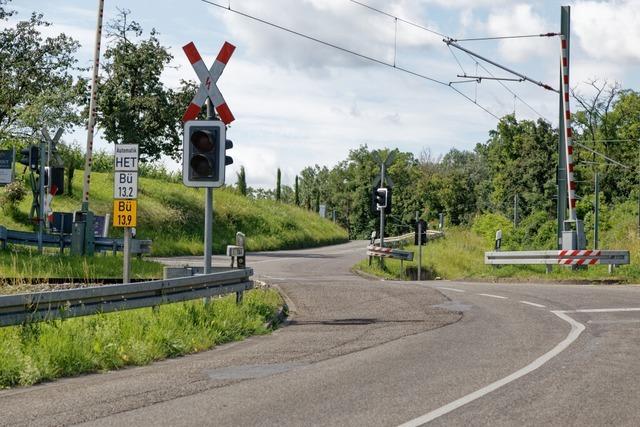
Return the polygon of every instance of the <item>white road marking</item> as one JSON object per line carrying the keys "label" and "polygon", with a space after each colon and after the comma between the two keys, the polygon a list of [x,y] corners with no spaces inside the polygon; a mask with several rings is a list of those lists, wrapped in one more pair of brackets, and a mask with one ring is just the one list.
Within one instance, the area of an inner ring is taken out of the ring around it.
{"label": "white road marking", "polygon": [[539,304],[527,301],[521,300],[520,303],[521,303],[532,306],[540,308],[545,308],[546,306]]}
{"label": "white road marking", "polygon": [[571,329],[567,337],[548,352],[538,358],[528,365],[502,379],[439,408],[432,411],[424,415],[404,423],[399,427],[416,427],[429,422],[449,413],[462,406],[486,395],[506,385],[539,368],[570,346],[579,336],[585,328],[584,325],[576,321],[561,311],[551,311],[556,315],[571,325]]}
{"label": "white road marking", "polygon": [[508,298],[503,296],[491,294],[487,294],[481,293],[477,295],[484,296],[493,298],[502,299],[508,299]]}
{"label": "white road marking", "polygon": [[621,319],[619,320],[590,320],[586,322],[589,324],[631,324],[640,323],[640,319]]}
{"label": "white road marking", "polygon": [[465,290],[455,289],[456,288],[441,287],[437,287],[437,289],[446,290],[457,292],[461,292],[462,293],[466,292]]}
{"label": "white road marking", "polygon": [[603,309],[580,309],[576,310],[560,311],[563,313],[596,313],[619,312],[635,312],[640,311],[640,308],[607,308]]}

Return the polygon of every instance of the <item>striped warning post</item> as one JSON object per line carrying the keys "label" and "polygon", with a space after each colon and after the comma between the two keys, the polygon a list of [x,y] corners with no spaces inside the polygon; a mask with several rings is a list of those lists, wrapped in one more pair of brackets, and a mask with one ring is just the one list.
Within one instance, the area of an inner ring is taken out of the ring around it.
{"label": "striped warning post", "polygon": [[561,250],[558,254],[558,264],[565,265],[593,265],[600,263],[601,250]]}
{"label": "striped warning post", "polygon": [[561,53],[562,83],[561,88],[562,102],[564,113],[564,133],[566,145],[566,169],[569,205],[569,219],[576,221],[576,184],[574,180],[574,175],[573,152],[571,117],[569,99],[569,67],[568,46],[566,36],[560,35],[562,55]]}
{"label": "striped warning post", "polygon": [[226,124],[231,124],[235,119],[218,88],[217,89],[216,83],[234,51],[236,47],[229,43],[225,42],[211,68],[207,69],[194,43],[190,41],[183,49],[196,73],[198,77],[202,82],[194,98],[187,109],[183,117],[183,122],[195,119],[199,113],[208,96],[210,97],[220,118]]}

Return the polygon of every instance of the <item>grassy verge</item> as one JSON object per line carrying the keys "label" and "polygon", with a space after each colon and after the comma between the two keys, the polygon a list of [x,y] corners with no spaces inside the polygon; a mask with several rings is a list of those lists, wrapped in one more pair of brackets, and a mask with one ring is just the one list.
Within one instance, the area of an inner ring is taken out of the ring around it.
{"label": "grassy verge", "polygon": [[165,305],[155,309],[150,308],[24,325],[0,328],[0,387],[10,387],[20,385],[29,385],[62,377],[85,373],[118,369],[130,365],[144,365],[154,361],[201,351],[229,341],[240,340],[251,335],[268,333],[263,324],[274,315],[281,304],[280,296],[273,290],[253,290],[245,293],[244,302],[239,306],[235,304],[235,295],[212,300],[208,303],[197,301]]}
{"label": "grassy verge", "polygon": [[[223,253],[227,245],[235,242],[235,233],[240,230],[247,235],[246,248],[251,251],[300,248],[343,242],[348,240],[347,231],[328,220],[321,218],[315,213],[288,204],[267,200],[252,200],[228,188],[214,190],[214,253]],[[197,255],[202,253],[204,210],[204,189],[187,188],[180,183],[173,183],[151,178],[139,178],[137,239],[153,239],[152,251],[154,256]],[[106,173],[92,173],[91,186],[91,209],[100,216],[113,211],[113,175]],[[7,207],[0,212],[0,225],[17,230],[32,230],[33,226],[27,218],[31,202],[30,194],[17,207]],[[82,190],[82,172],[77,170],[73,183],[73,197],[67,194],[54,198],[52,204],[53,210],[69,212],[79,209]],[[111,236],[121,236],[122,230],[112,230]]]}
{"label": "grassy verge", "polygon": [[[49,279],[62,279],[71,283],[89,283],[94,282],[98,279],[122,279],[123,256],[98,256],[91,258],[76,256],[53,254],[38,255],[35,251],[25,250],[18,250],[18,252],[0,251],[0,291],[0,295],[50,290]],[[158,263],[133,257],[131,265],[131,279],[154,279],[161,278],[163,273],[163,266]]]}
{"label": "grassy verge", "polygon": [[[465,228],[452,228],[447,230],[446,237],[429,243],[423,247],[423,268],[429,278],[439,277],[443,279],[457,280],[474,279],[493,281],[511,279],[526,281],[614,281],[624,283],[640,283],[640,265],[634,263],[617,268],[612,275],[608,274],[607,266],[592,266],[585,270],[572,270],[555,266],[552,273],[546,274],[544,265],[504,266],[498,268],[484,264],[484,252],[491,249],[487,244],[487,239],[483,236]],[[369,267],[367,260],[363,260],[354,267],[359,270],[381,277],[391,279],[406,279],[413,270],[416,277],[418,248],[414,246],[410,246],[404,249],[414,251],[416,260],[412,262],[404,262],[405,269],[401,271],[399,260],[385,259],[385,265],[382,269],[376,259]],[[620,249],[625,249],[624,245],[616,247]],[[632,263],[634,260],[634,254],[632,249]]]}

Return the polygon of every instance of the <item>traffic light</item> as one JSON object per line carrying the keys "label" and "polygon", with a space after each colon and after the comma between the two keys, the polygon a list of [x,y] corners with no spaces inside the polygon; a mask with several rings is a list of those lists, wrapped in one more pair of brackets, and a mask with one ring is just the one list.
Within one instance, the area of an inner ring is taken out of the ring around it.
{"label": "traffic light", "polygon": [[233,147],[233,142],[230,140],[225,140],[225,166],[227,166],[233,164],[233,158],[229,156],[226,155],[226,150],[234,148]]}
{"label": "traffic light", "polygon": [[386,208],[387,204],[387,188],[377,188],[376,191],[376,206],[378,210],[382,210]]}
{"label": "traffic light", "polygon": [[426,221],[422,219],[421,219],[415,223],[414,228],[414,245],[418,245],[418,231],[420,228],[421,234],[420,241],[422,245],[426,245],[427,241],[427,233],[428,225]]}
{"label": "traffic light", "polygon": [[212,120],[196,120],[185,122],[183,144],[183,182],[186,186],[195,187],[221,187],[225,181],[225,166],[227,162],[232,163],[232,159],[225,156],[226,149],[233,146],[232,142],[226,140],[225,126],[223,122]]}
{"label": "traffic light", "polygon": [[19,162],[24,165],[29,167],[32,171],[39,172],[39,147],[36,145],[32,145],[26,148],[25,148],[20,151],[21,155]]}
{"label": "traffic light", "polygon": [[379,206],[383,208],[386,214],[391,214],[391,208],[392,190],[390,187],[386,188],[382,188],[375,186],[372,191],[371,206],[371,210],[372,214],[378,214],[380,210]]}

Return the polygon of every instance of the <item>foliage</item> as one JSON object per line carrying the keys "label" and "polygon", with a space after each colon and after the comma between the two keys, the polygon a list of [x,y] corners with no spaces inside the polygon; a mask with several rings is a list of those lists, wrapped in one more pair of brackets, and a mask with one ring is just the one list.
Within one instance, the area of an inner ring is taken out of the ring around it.
{"label": "foliage", "polygon": [[27,190],[23,182],[19,180],[16,180],[11,183],[6,185],[0,197],[0,202],[3,208],[13,207],[17,204],[24,200],[27,194]]}
{"label": "foliage", "polygon": [[241,165],[240,170],[237,174],[237,187],[240,194],[244,196],[247,196],[247,189],[246,176],[245,167]]}
{"label": "foliage", "polygon": [[81,117],[77,108],[84,102],[86,81],[73,76],[74,72],[79,70],[76,66],[77,60],[74,56],[80,44],[75,40],[64,34],[53,37],[43,37],[41,29],[51,26],[40,13],[32,13],[28,19],[19,21],[13,26],[8,26],[9,18],[17,13],[6,8],[7,0],[1,0],[0,5],[0,43],[0,120],[0,140],[7,138],[15,140],[32,138],[42,127],[53,128],[61,127],[68,128],[80,123]]}
{"label": "foliage", "polygon": [[131,21],[127,10],[120,10],[117,18],[110,23],[108,34],[109,41],[104,56],[104,69],[105,75],[99,86],[98,107],[98,123],[103,130],[105,139],[112,143],[135,143],[139,144],[141,162],[158,160],[162,154],[178,158],[181,144],[180,115],[176,102],[181,102],[182,94],[165,87],[160,78],[163,71],[173,58],[168,48],[160,44],[156,30],[152,29],[147,39],[141,40],[143,30],[137,22]]}
{"label": "foliage", "polygon": [[275,200],[277,201],[281,201],[281,171],[279,167],[277,170],[277,176],[275,192]]}
{"label": "foliage", "polygon": [[223,343],[242,339],[251,335],[269,333],[264,323],[273,317],[282,302],[277,292],[270,290],[253,290],[245,293],[243,305],[236,305],[234,296],[213,299],[209,302],[197,301],[164,305],[153,310],[141,309],[40,323],[30,323],[20,326],[0,328],[0,388],[27,385],[83,373],[111,370],[133,365],[144,365],[154,361],[205,350]]}

